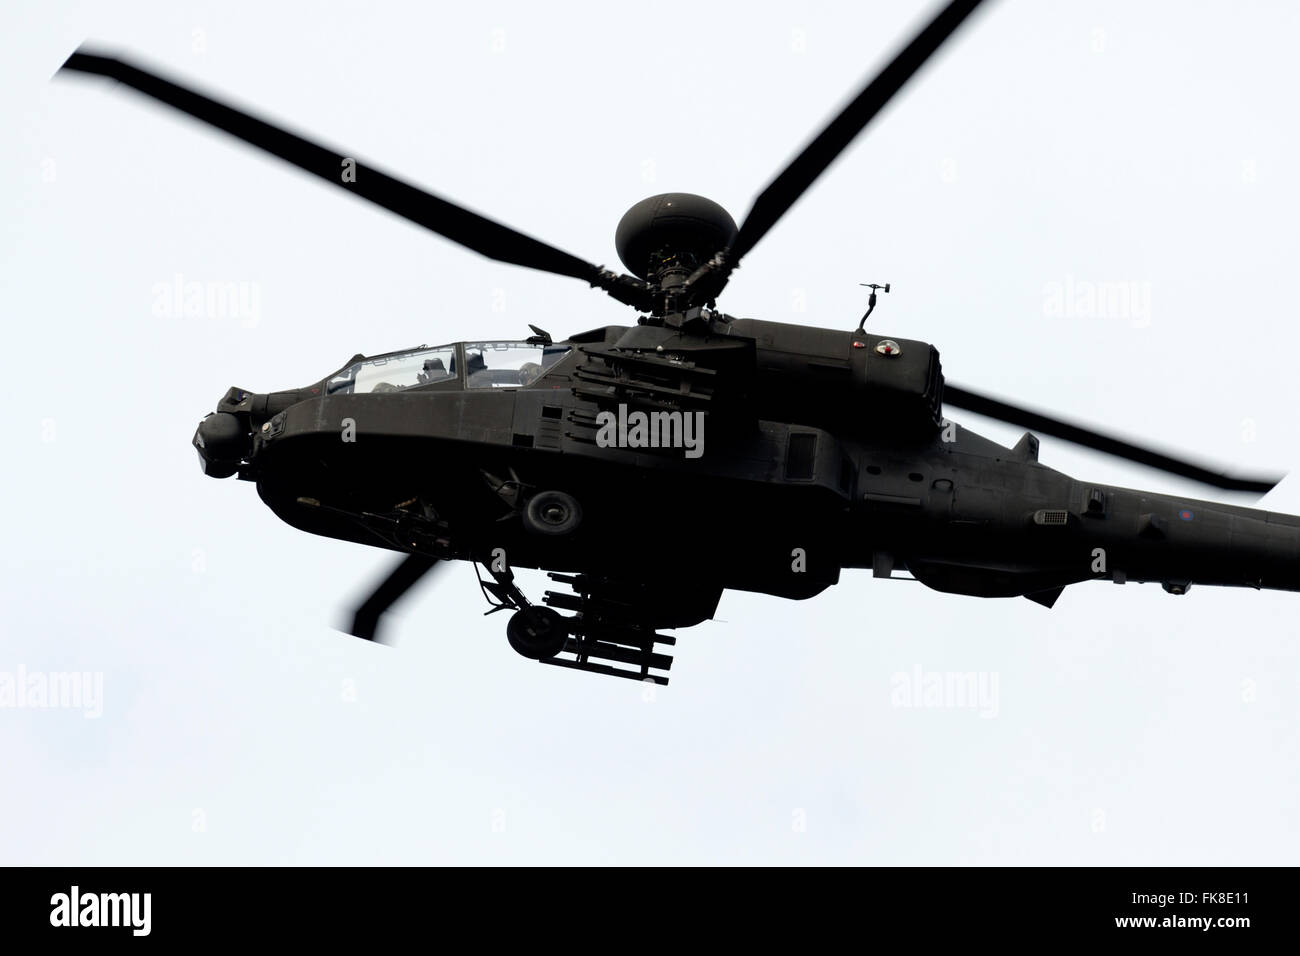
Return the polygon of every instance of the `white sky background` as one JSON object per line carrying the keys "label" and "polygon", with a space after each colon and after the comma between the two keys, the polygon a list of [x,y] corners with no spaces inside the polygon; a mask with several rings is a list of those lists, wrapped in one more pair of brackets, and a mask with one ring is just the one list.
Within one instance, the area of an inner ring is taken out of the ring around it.
{"label": "white sky background", "polygon": [[[273,517],[249,484],[202,477],[189,441],[196,423],[231,384],[267,392],[315,381],[354,355],[459,339],[524,336],[530,321],[559,335],[633,318],[631,312],[575,281],[494,264],[107,82],[48,79],[80,41],[93,37],[590,260],[614,265],[613,228],[628,205],[655,191],[699,191],[742,216],[756,192],[933,8],[930,3],[577,5],[166,4],[6,3],[0,13],[0,108],[7,146],[0,154],[0,273],[7,353],[0,397],[7,425],[0,669],[102,671],[105,713],[0,709],[0,863],[466,862],[1295,863],[1299,841],[1297,595],[1199,588],[1178,599],[1152,585],[1071,587],[1051,612],[1026,601],[965,599],[847,571],[838,587],[807,603],[729,592],[715,621],[679,634],[671,685],[646,702],[640,684],[532,665],[508,649],[502,615],[486,619],[471,568],[459,565],[409,597],[388,620],[395,648],[369,646],[331,629],[394,560],[389,554],[299,533]],[[865,305],[858,281],[894,282],[871,321],[875,331],[936,342],[951,380],[1238,468],[1295,470],[1296,311],[1299,10],[1280,3],[1048,4],[1003,0],[975,18],[743,263],[721,305],[732,314],[850,329]],[[915,669],[996,674],[998,712],[894,707],[892,676]],[[156,317],[153,286],[184,279],[258,284],[259,320]],[[1065,280],[1150,283],[1151,321],[1045,314],[1046,290]],[[1213,491],[1042,438],[1042,461],[1079,477],[1212,499]],[[1020,430],[954,412],[952,417],[1007,445]],[[1262,506],[1300,512],[1296,477]],[[648,501],[641,510],[656,521],[672,503]]]}

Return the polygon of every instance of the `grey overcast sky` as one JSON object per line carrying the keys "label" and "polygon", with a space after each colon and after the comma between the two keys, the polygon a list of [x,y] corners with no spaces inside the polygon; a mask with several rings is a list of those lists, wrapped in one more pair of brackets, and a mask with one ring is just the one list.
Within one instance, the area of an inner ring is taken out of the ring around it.
{"label": "grey overcast sky", "polygon": [[[0,708],[0,863],[881,863],[1282,864],[1298,859],[1299,595],[1091,583],[1069,588],[1056,607],[951,596],[847,571],[839,586],[806,603],[729,592],[715,621],[679,634],[672,684],[648,698],[640,684],[532,665],[508,649],[501,616],[486,618],[470,566],[458,566],[398,606],[391,649],[366,645],[331,629],[392,560],[389,554],[302,534],[277,521],[247,483],[204,479],[188,444],[196,422],[232,384],[263,391],[304,385],[362,353],[478,337],[521,338],[530,322],[562,335],[631,317],[580,283],[489,262],[103,81],[49,79],[79,42],[95,38],[593,261],[614,264],[613,227],[631,202],[668,189],[705,193],[740,217],[763,184],[933,9],[931,2],[563,4],[110,3],[10,0],[0,11],[0,237],[5,342],[1,674],[102,673],[102,710]],[[1300,121],[1295,110],[1300,7],[1278,2],[1048,3],[1002,0],[975,17],[744,262],[722,303],[731,314],[849,329],[864,307],[859,281],[893,282],[871,322],[875,330],[937,343],[952,380],[1239,468],[1300,470],[1295,434]],[[1074,476],[1209,499],[1212,491],[1043,438],[1041,460]],[[247,283],[257,305],[242,317],[166,315],[165,289],[181,281]],[[907,707],[899,694],[917,674],[977,674],[989,694],[982,707]],[[1128,315],[1088,306],[1086,289],[1131,291]],[[1300,477],[1290,478],[1259,506],[1300,512]],[[960,422],[1007,445],[1020,431],[954,412]]]}

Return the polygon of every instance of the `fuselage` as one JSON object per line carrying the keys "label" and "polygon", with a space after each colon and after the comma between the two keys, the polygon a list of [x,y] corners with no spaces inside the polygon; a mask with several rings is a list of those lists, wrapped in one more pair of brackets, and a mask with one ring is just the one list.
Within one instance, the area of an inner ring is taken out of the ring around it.
{"label": "fuselage", "polygon": [[[232,389],[222,404],[226,415],[245,415],[252,440],[238,467],[279,517],[302,530],[400,551],[427,549],[438,556],[487,562],[499,551],[515,566],[654,583],[683,595],[681,610],[664,607],[665,618],[680,626],[712,612],[706,595],[724,587],[806,599],[837,581],[843,568],[870,568],[877,577],[908,573],[936,590],[986,597],[1027,596],[1050,607],[1064,586],[1089,580],[1158,581],[1175,594],[1197,584],[1300,590],[1300,517],[1081,482],[1037,462],[1038,440],[1028,433],[1014,449],[1002,447],[942,417],[938,354],[926,343],[734,319],[719,333],[657,327],[610,327],[539,349],[538,363],[509,359],[515,368],[481,368],[512,352],[507,343],[456,345],[354,361],[316,386],[263,396]],[[528,489],[562,489],[582,503],[584,525],[571,539],[553,540],[527,534],[512,517]],[[408,539],[398,530],[414,501],[439,518],[441,532]],[[421,359],[419,382],[383,382],[415,367]]]}

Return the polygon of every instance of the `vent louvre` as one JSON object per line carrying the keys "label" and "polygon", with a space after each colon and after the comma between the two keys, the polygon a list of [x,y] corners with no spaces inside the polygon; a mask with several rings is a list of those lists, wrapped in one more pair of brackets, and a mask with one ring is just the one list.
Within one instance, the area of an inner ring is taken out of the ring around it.
{"label": "vent louvre", "polygon": [[1033,515],[1033,520],[1035,524],[1042,526],[1063,526],[1068,524],[1069,512],[1064,509],[1043,509],[1036,511]]}
{"label": "vent louvre", "polygon": [[813,478],[816,453],[817,435],[812,433],[790,433],[786,465],[786,479],[805,480]]}

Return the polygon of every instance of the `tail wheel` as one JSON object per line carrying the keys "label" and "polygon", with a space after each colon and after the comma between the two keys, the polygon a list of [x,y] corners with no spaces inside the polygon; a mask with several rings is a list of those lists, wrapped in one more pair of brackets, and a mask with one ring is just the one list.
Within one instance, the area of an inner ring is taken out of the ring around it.
{"label": "tail wheel", "polygon": [[536,660],[552,658],[563,650],[568,636],[568,631],[564,618],[549,607],[534,606],[518,610],[510,619],[507,625],[507,638],[512,648],[524,657]]}
{"label": "tail wheel", "polygon": [[534,534],[557,537],[572,534],[582,522],[582,510],[577,500],[567,493],[553,490],[536,493],[528,502],[523,514],[523,522],[526,529]]}

